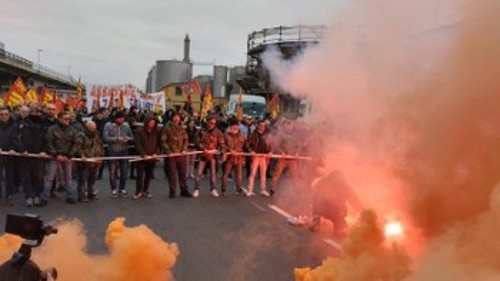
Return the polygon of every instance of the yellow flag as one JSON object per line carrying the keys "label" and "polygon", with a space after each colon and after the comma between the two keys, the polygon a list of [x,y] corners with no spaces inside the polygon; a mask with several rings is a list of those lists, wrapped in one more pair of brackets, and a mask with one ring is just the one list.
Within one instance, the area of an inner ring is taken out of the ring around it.
{"label": "yellow flag", "polygon": [[29,103],[38,103],[38,96],[37,92],[35,88],[32,88],[26,93],[25,98]]}
{"label": "yellow flag", "polygon": [[208,111],[212,109],[213,105],[212,93],[211,92],[210,85],[211,84],[207,83],[205,90],[202,108],[201,113],[201,119],[203,119],[207,117]]}

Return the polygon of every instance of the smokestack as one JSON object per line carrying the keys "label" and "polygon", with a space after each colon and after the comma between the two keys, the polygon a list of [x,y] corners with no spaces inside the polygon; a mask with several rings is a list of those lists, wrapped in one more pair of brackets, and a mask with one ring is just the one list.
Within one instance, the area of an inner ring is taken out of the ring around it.
{"label": "smokestack", "polygon": [[184,40],[184,57],[183,62],[189,63],[190,61],[189,55],[190,49],[190,39],[188,34],[186,34],[186,36]]}

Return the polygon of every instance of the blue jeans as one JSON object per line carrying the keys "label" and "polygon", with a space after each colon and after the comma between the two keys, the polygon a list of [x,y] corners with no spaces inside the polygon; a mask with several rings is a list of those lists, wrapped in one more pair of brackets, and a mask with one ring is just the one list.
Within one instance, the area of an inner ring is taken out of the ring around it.
{"label": "blue jeans", "polygon": [[46,172],[44,180],[44,188],[41,197],[43,200],[47,200],[50,198],[50,194],[53,183],[56,177],[57,171],[59,169],[61,169],[64,179],[63,184],[65,191],[65,196],[68,200],[69,198],[76,199],[76,189],[72,183],[72,170],[73,162],[69,161],[62,162],[54,160],[48,160],[46,167]]}
{"label": "blue jeans", "polygon": [[[119,187],[119,189],[124,191],[126,183],[128,168],[128,160],[109,160],[109,177],[111,190],[115,190]],[[108,155],[112,157],[117,156],[128,156],[128,150],[116,151],[108,150]],[[118,175],[117,174],[117,169],[119,169],[119,186],[117,182]]]}

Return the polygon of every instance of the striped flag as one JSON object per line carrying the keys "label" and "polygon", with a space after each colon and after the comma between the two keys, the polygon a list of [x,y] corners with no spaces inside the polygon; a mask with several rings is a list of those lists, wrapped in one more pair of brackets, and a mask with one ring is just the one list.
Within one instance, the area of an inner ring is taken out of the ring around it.
{"label": "striped flag", "polygon": [[240,89],[237,102],[236,109],[236,119],[241,122],[243,119],[243,91],[241,87]]}
{"label": "striped flag", "polygon": [[211,93],[210,83],[207,83],[206,86],[203,101],[201,112],[201,119],[203,119],[207,117],[208,113],[208,111],[212,109],[213,105],[212,92]]}
{"label": "striped flag", "polygon": [[7,94],[4,99],[6,105],[13,106],[20,104],[24,101],[25,95],[27,91],[26,87],[23,82],[21,77],[19,76],[18,76],[14,83],[11,86]]}

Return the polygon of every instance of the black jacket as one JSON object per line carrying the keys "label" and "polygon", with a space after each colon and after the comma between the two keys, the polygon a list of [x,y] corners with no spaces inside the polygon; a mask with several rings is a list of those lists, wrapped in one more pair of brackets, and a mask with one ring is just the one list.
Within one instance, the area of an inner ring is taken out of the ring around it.
{"label": "black jacket", "polygon": [[53,156],[62,155],[68,157],[73,157],[77,154],[78,150],[78,134],[75,129],[69,126],[64,126],[58,122],[58,123],[50,127],[49,128],[46,135],[47,143],[47,153]]}
{"label": "black jacket", "polygon": [[12,148],[17,152],[22,153],[26,151],[29,153],[39,153],[46,150],[46,130],[43,123],[41,118],[39,116],[38,118],[30,116],[30,117],[24,119],[20,119],[14,127],[11,137]]}

